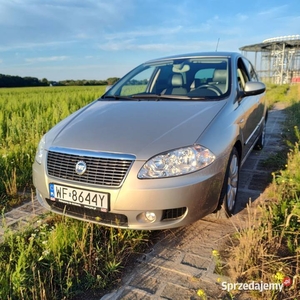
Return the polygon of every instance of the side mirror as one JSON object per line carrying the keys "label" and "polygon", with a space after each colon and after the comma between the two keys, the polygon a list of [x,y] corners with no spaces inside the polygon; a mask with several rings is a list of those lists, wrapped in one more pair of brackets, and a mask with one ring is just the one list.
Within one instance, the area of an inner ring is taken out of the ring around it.
{"label": "side mirror", "polygon": [[261,82],[254,82],[248,81],[250,82],[246,82],[244,89],[244,93],[243,91],[244,96],[251,96],[261,94],[264,92],[265,92],[266,88],[265,84]]}

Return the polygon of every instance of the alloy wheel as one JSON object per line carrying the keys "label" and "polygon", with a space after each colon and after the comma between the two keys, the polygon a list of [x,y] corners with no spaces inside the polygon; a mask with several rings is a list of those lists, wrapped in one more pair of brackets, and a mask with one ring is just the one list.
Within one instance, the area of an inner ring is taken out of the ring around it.
{"label": "alloy wheel", "polygon": [[231,215],[233,211],[235,205],[238,187],[239,171],[239,160],[237,154],[234,152],[231,159],[228,172],[227,185],[227,192],[225,200],[226,202],[226,208],[227,212]]}

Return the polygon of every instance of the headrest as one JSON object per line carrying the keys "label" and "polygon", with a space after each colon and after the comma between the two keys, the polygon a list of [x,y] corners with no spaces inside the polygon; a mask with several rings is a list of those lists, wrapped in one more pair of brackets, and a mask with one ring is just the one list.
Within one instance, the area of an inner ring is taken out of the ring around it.
{"label": "headrest", "polygon": [[182,86],[183,84],[183,79],[181,74],[174,74],[172,77],[171,82],[172,86],[179,87],[177,86]]}
{"label": "headrest", "polygon": [[224,83],[226,83],[227,79],[227,70],[215,70],[214,73],[213,78],[213,82]]}

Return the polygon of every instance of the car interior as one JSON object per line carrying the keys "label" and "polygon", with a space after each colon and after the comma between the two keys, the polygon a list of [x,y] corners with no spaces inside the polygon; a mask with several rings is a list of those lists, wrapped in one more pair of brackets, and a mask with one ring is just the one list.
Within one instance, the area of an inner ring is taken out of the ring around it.
{"label": "car interior", "polygon": [[[164,66],[159,70],[154,87],[155,93],[165,95],[183,95],[193,97],[212,97],[221,96],[227,93],[229,84],[227,62],[209,63],[196,63],[190,62],[189,64],[185,64],[180,68],[167,68]],[[166,73],[168,74],[168,78],[166,80]]]}
{"label": "car interior", "polygon": [[156,62],[152,65],[147,63],[142,70],[131,76],[113,92],[117,96],[121,96],[146,95],[144,96],[156,95],[167,96],[174,95],[176,100],[186,100],[187,97],[201,100],[210,99],[220,99],[226,97],[230,92],[229,62],[227,58],[196,58],[190,59],[185,59]]}

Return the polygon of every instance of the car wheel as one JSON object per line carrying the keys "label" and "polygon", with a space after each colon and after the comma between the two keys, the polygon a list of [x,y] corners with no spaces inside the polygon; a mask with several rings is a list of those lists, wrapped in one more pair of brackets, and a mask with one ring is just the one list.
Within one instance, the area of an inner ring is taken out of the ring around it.
{"label": "car wheel", "polygon": [[264,120],[263,125],[263,126],[261,134],[254,147],[255,150],[262,150],[265,144],[266,128],[266,123]]}
{"label": "car wheel", "polygon": [[233,149],[230,155],[227,167],[223,185],[220,197],[220,209],[218,212],[218,217],[228,217],[232,216],[236,205],[236,201],[238,189],[239,177],[239,154],[236,148]]}

